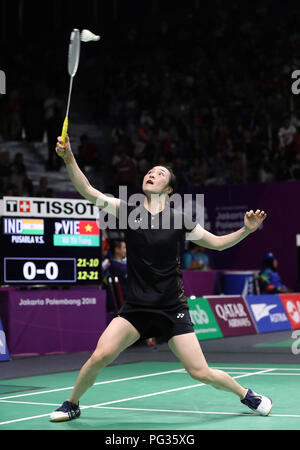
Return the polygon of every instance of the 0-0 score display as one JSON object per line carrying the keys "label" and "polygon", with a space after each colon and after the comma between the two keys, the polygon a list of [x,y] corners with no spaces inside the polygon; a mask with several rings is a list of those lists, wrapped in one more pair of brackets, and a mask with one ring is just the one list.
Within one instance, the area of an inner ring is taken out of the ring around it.
{"label": "0-0 score display", "polygon": [[32,258],[18,257],[16,258],[8,257],[4,259],[4,283],[37,282],[61,282],[63,283],[76,282],[76,258]]}
{"label": "0-0 score display", "polygon": [[96,221],[62,220],[51,218],[25,220],[17,218],[1,218],[1,246],[2,250],[1,267],[1,284],[40,284],[50,283],[97,284],[101,284],[101,234]]}
{"label": "0-0 score display", "polygon": [[[99,272],[98,270],[100,262],[99,258],[92,258],[88,259],[84,258],[26,258],[22,257],[16,258],[6,257],[4,260],[4,283],[33,282],[56,282],[67,283],[85,280],[99,280]],[[89,270],[90,267],[95,269],[93,270]]]}

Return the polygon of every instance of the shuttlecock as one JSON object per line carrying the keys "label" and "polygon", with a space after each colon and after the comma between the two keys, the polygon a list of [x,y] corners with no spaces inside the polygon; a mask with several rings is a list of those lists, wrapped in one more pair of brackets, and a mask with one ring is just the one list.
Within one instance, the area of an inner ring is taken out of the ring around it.
{"label": "shuttlecock", "polygon": [[96,35],[90,31],[86,29],[83,29],[81,33],[81,41],[85,42],[94,41],[98,41],[100,40],[100,36],[98,35]]}

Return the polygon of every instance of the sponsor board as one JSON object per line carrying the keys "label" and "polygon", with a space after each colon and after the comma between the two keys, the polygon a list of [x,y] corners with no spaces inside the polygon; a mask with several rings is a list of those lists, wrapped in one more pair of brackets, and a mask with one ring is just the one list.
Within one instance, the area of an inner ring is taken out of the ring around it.
{"label": "sponsor board", "polygon": [[250,314],[246,303],[243,297],[239,296],[207,296],[208,301],[222,332],[224,336],[235,336],[249,334],[256,334],[257,332],[255,324]]}
{"label": "sponsor board", "polygon": [[74,219],[97,219],[99,215],[99,208],[93,204],[86,200],[51,198],[29,197],[14,197],[4,196],[1,207],[2,215],[5,216],[43,217],[65,217],[69,218],[70,216]]}
{"label": "sponsor board", "polygon": [[192,296],[188,298],[189,310],[191,319],[193,323],[195,332],[198,340],[211,339],[223,337],[223,335],[211,309],[209,303],[206,298],[201,298]]}
{"label": "sponsor board", "polygon": [[100,335],[106,327],[106,291],[94,287],[87,290],[83,288],[67,290],[40,289],[36,290],[7,290],[7,295],[1,295],[0,309],[6,316],[6,334],[10,355],[24,354],[29,353],[42,354],[63,352],[68,353],[87,351],[93,351]]}
{"label": "sponsor board", "polygon": [[295,329],[299,329],[300,327],[300,293],[296,293],[294,294],[279,294],[280,299],[284,307],[292,328]]}
{"label": "sponsor board", "polygon": [[249,306],[249,308],[255,321],[257,328],[260,333],[267,332],[285,330],[291,329],[290,323],[283,306],[278,295],[258,295],[257,296],[251,295],[246,296],[246,300]]}

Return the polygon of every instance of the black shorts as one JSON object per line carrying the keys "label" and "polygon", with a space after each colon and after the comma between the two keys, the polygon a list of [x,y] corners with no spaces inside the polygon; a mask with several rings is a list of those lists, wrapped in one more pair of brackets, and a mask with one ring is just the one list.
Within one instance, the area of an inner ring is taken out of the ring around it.
{"label": "black shorts", "polygon": [[194,328],[189,313],[188,307],[180,305],[178,308],[170,310],[155,310],[151,309],[147,310],[137,308],[130,305],[124,304],[117,315],[124,318],[130,322],[136,329],[140,333],[141,339],[145,339],[153,337],[161,338],[166,342],[174,336],[194,332]]}

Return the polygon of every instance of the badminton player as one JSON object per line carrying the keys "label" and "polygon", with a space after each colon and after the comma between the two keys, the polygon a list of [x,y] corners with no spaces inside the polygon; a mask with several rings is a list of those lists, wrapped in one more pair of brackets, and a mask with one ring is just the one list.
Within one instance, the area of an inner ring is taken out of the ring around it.
{"label": "badminton player", "polygon": [[[55,422],[71,420],[80,416],[79,399],[94,383],[101,369],[109,364],[124,350],[133,344],[140,338],[144,339],[159,335],[167,341],[171,350],[181,362],[190,376],[199,381],[220,390],[228,391],[234,394],[247,406],[261,415],[268,415],[273,407],[271,399],[242,386],[226,372],[210,368],[207,363],[193,328],[190,317],[179,265],[178,248],[183,239],[188,239],[206,248],[217,250],[224,250],[235,245],[255,231],[267,216],[264,211],[247,211],[244,217],[244,226],[235,232],[222,236],[217,236],[203,229],[200,224],[188,226],[184,220],[181,230],[174,226],[178,212],[170,207],[170,228],[166,229],[162,227],[162,217],[167,204],[168,196],[172,193],[175,182],[175,176],[170,168],[163,166],[155,166],[144,176],[142,188],[145,195],[138,222],[146,221],[146,226],[135,229],[128,227],[125,231],[128,277],[126,302],[121,308],[117,316],[110,323],[100,337],[95,350],[81,369],[69,399],[51,414],[51,420]],[[118,217],[122,203],[120,199],[107,196],[92,187],[76,162],[67,136],[64,147],[59,137],[56,147],[57,154],[63,158],[70,178],[75,188],[84,198],[97,205],[102,204],[104,210]],[[128,206],[128,215],[132,210]]]}

